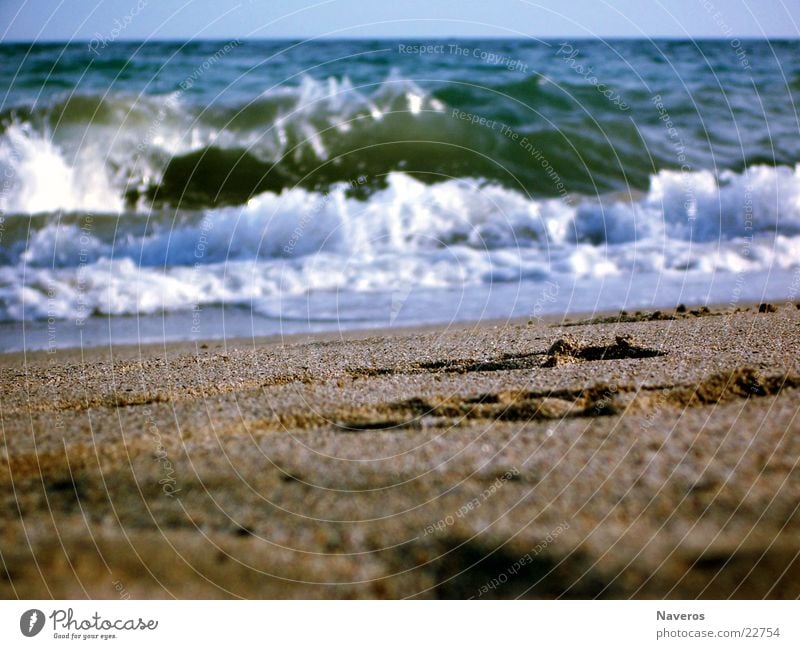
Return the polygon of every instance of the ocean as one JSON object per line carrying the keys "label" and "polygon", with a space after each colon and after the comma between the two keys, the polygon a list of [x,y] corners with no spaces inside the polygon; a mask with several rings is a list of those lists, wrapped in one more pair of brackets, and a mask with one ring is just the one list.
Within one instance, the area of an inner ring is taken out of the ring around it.
{"label": "ocean", "polygon": [[115,42],[99,39],[87,44],[0,44],[0,168],[0,351],[308,332],[632,309],[799,299],[800,285],[800,48],[797,41],[551,40]]}

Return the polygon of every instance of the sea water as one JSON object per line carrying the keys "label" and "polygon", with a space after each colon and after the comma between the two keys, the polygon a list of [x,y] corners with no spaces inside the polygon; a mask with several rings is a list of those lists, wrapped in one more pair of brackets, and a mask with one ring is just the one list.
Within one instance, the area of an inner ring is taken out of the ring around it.
{"label": "sea water", "polygon": [[0,350],[46,348],[92,344],[292,333],[640,308],[800,299],[800,48],[796,41],[595,41],[481,40],[401,41],[234,41],[0,44],[0,211]]}

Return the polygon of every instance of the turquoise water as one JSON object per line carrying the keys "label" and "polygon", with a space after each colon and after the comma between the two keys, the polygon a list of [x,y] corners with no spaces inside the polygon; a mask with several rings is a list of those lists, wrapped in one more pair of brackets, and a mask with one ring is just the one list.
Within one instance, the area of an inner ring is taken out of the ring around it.
{"label": "turquoise water", "polygon": [[[199,337],[201,329],[190,324],[202,314],[232,312],[238,334],[359,327],[678,303],[795,298],[800,250],[800,48],[797,41],[363,41],[339,42],[229,42],[0,45],[0,160],[4,181],[0,198],[0,322],[0,347],[20,348],[22,328],[38,333],[27,344],[44,347],[41,331],[59,329],[55,344],[75,344],[82,331],[104,331],[100,323],[119,317],[120,339],[135,338],[125,318],[178,323],[159,332],[169,338]],[[221,321],[208,315],[202,336],[223,336]]]}

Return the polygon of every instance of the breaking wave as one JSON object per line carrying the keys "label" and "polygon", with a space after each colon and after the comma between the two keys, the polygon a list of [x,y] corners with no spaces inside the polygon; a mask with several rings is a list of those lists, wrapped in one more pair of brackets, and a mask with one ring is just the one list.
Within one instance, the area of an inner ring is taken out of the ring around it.
{"label": "breaking wave", "polygon": [[336,183],[328,193],[298,188],[260,194],[241,206],[185,212],[163,211],[150,214],[52,214],[8,216],[5,222],[0,274],[0,319],[78,318],[91,314],[135,314],[187,309],[210,304],[239,304],[270,312],[279,298],[319,291],[393,291],[411,286],[437,288],[571,277],[599,278],[628,273],[744,272],[794,268],[800,263],[800,168],[756,166],[739,173],[661,171],[652,177],[648,191],[639,196],[609,196],[599,200],[533,199],[498,185],[471,179],[448,180],[430,186],[403,172],[388,175],[385,187],[364,200],[352,195],[354,184]]}
{"label": "breaking wave", "polygon": [[[353,84],[347,77],[318,80],[305,76],[297,86],[269,88],[245,103],[220,100],[207,106],[190,100],[180,91],[160,96],[111,94],[100,95],[75,94],[6,110],[0,116],[0,169],[5,180],[0,207],[5,212],[33,213],[59,210],[146,211],[168,207],[190,209],[242,204],[262,192],[296,188],[321,191],[363,176],[362,196],[386,188],[388,174],[406,171],[429,185],[452,178],[481,178],[543,199],[567,194],[595,195],[632,188],[646,192],[651,174],[680,167],[665,131],[649,101],[640,106],[641,121],[655,121],[651,138],[624,113],[599,104],[590,115],[565,109],[565,87],[553,90],[537,76],[490,90],[494,106],[484,106],[487,90],[471,88],[467,82],[454,83],[438,91],[425,90],[413,81],[393,74],[380,83]],[[715,164],[741,173],[749,163],[726,144],[712,156],[696,152],[693,170]],[[790,152],[768,146],[751,160],[776,166],[796,162]],[[544,117],[549,110],[563,113],[562,123],[555,124]],[[703,133],[686,128],[685,138],[702,143]],[[598,97],[584,97],[582,108]]]}

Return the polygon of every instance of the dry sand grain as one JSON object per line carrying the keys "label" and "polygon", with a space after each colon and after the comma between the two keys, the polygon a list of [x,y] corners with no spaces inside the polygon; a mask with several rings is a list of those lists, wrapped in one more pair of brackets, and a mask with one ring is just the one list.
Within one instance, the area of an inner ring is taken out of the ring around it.
{"label": "dry sand grain", "polygon": [[0,596],[7,597],[420,597],[800,597],[800,400],[800,311],[791,304],[775,309],[693,310],[599,318],[567,325],[550,322],[468,325],[401,333],[363,334],[288,342],[252,341],[10,355],[0,358],[1,457]]}

